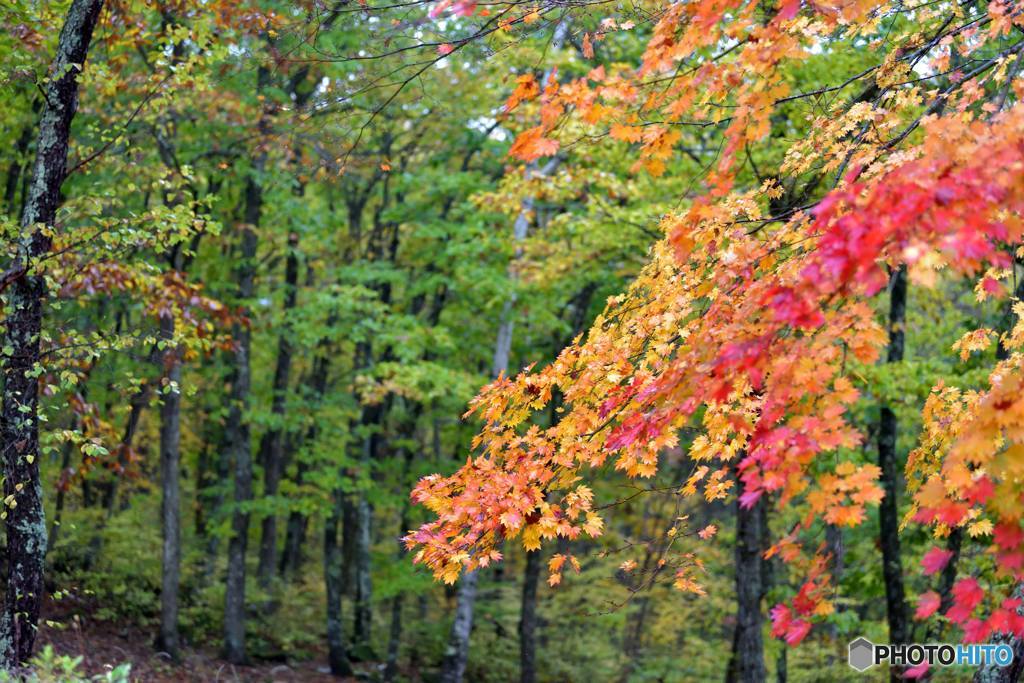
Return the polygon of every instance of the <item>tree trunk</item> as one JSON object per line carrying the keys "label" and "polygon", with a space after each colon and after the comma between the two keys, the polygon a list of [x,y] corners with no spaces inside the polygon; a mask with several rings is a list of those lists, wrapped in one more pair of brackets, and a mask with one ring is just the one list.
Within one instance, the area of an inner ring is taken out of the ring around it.
{"label": "tree trunk", "polygon": [[[893,644],[906,643],[908,636],[908,624],[899,536],[899,518],[897,494],[899,478],[899,466],[897,461],[896,444],[898,426],[895,414],[888,405],[882,405],[881,410],[878,437],[878,451],[881,481],[885,494],[879,508],[880,542],[883,559],[883,571],[889,632],[889,642]],[[892,273],[890,280],[890,301],[888,363],[901,362],[904,356],[904,331],[907,285],[906,268],[902,266]],[[890,667],[892,680],[901,680],[900,670],[896,667]]]}
{"label": "tree trunk", "polygon": [[[176,661],[179,657],[178,610],[181,551],[180,540],[180,385],[182,369],[178,349],[168,346],[164,358],[167,383],[162,392],[160,439],[160,454],[162,491],[161,512],[163,539],[161,589],[161,619],[158,647],[167,653]],[[165,316],[160,319],[161,337],[169,344],[173,341],[175,322],[173,317]]]}
{"label": "tree trunk", "polygon": [[[332,674],[338,676],[351,676],[353,672],[345,642],[341,609],[342,597],[345,592],[347,578],[343,574],[338,540],[343,511],[344,495],[339,489],[332,492],[332,504],[331,511],[324,524],[323,553],[323,572],[326,595],[326,623],[329,665]],[[291,567],[291,571],[297,570],[302,539],[305,535],[306,517],[293,510],[289,518],[288,531],[282,563],[283,568]],[[330,351],[322,341],[323,352],[315,358],[311,381],[315,398],[322,399],[326,393],[330,364]],[[311,444],[317,439],[318,428],[315,421],[309,428],[307,439]],[[298,477],[302,477],[304,470],[300,464]]]}
{"label": "tree trunk", "polygon": [[539,550],[526,553],[526,562],[523,585],[519,626],[520,650],[520,683],[536,683],[536,619],[537,591],[542,565],[541,554]]}
{"label": "tree trunk", "polygon": [[[974,683],[1016,683],[1024,672],[1024,640],[1015,636],[1011,633],[997,633],[990,640],[990,644],[1008,644],[1013,650],[1013,660],[1008,666],[998,666],[993,663],[989,663],[980,667],[973,676]],[[1013,592],[1012,597],[1018,600],[1024,598],[1024,584],[1018,583]],[[1024,608],[1017,607],[1017,614],[1024,614]]]}
{"label": "tree trunk", "polygon": [[[231,384],[231,404],[227,422],[228,443],[234,462],[234,508],[232,518],[232,534],[229,541],[225,599],[224,640],[224,656],[230,663],[242,663],[246,660],[245,645],[245,603],[246,557],[250,517],[247,506],[252,497],[252,460],[249,417],[248,412],[251,383],[250,352],[251,348],[251,334],[247,325],[239,323],[234,326],[233,335],[236,346],[234,374]],[[255,230],[261,219],[263,197],[260,175],[265,164],[265,154],[261,154],[254,164],[253,174],[247,182],[246,193],[245,222],[241,229],[240,262],[238,268],[238,297],[244,307],[254,293],[255,265],[258,244]],[[260,68],[260,83],[266,79],[265,70]]]}
{"label": "tree trunk", "polygon": [[[375,659],[372,649],[372,577],[371,573],[372,523],[373,512],[365,490],[361,488],[351,501],[350,519],[354,526],[351,535],[346,528],[347,540],[351,539],[351,572],[355,590],[353,616],[353,648],[357,661]],[[361,450],[359,472],[369,474],[372,470],[372,463],[379,454],[380,442],[379,427],[384,417],[384,406],[380,404],[364,406],[360,422],[363,429],[368,430],[363,438]],[[371,357],[368,349],[362,354],[365,359]]]}
{"label": "tree trunk", "polygon": [[[308,524],[308,517],[298,509],[291,509],[288,515],[285,540],[279,564],[279,571],[283,580],[296,576],[302,563],[302,548],[305,541]],[[310,377],[310,382],[315,396],[321,399],[326,391],[329,366],[329,360],[325,354],[314,355]],[[289,461],[299,453],[302,443],[302,435],[298,433],[290,433],[287,441],[286,454]],[[295,485],[303,484],[308,465],[300,459],[296,462]],[[317,433],[315,423],[308,429],[311,434]],[[313,286],[313,280],[311,276],[307,278],[307,285]],[[322,341],[321,346],[326,343]]]}
{"label": "tree trunk", "polygon": [[[51,524],[48,539],[48,551],[56,544],[61,530],[62,518],[66,497],[66,488],[63,484],[64,478],[70,469],[71,457],[74,450],[74,443],[69,440],[64,443],[62,450],[60,482],[58,488],[54,510],[54,518]],[[82,428],[82,421],[79,413],[74,412],[68,429],[77,432]],[[84,397],[81,402],[84,406]]]}
{"label": "tree trunk", "polygon": [[974,683],[1017,683],[1024,672],[1024,641],[1009,634],[1001,634],[992,638],[990,642],[994,644],[999,643],[1009,644],[1012,648],[1014,655],[1011,664],[1004,666],[991,665],[987,664],[976,671],[973,678]]}
{"label": "tree trunk", "polygon": [[338,550],[338,538],[341,513],[341,501],[336,492],[330,516],[325,520],[324,531],[324,572],[326,592],[326,613],[328,657],[331,674],[338,676],[351,676],[353,671],[346,652],[342,625],[341,600],[343,592],[341,565]]}
{"label": "tree trunk", "polygon": [[[287,579],[297,574],[302,562],[302,546],[306,536],[307,520],[306,516],[298,510],[290,510],[287,521],[285,541],[280,562],[279,570],[283,579]],[[297,466],[295,480],[296,484],[302,484],[304,479],[306,469],[305,464],[300,462]]]}
{"label": "tree trunk", "polygon": [[[473,612],[478,579],[477,572],[473,571],[465,575],[457,593],[456,617],[451,629],[442,669],[442,680],[446,683],[460,683],[466,667],[469,649],[469,638],[472,628]],[[514,326],[514,310],[517,297],[514,290],[503,305],[492,363],[492,378],[508,372]],[[535,202],[527,197],[521,204],[521,209],[513,225],[513,237],[517,245],[514,261],[522,256],[522,247],[518,245],[526,239]],[[538,169],[535,163],[531,163],[526,172],[527,179],[534,175],[545,176],[553,172],[560,160],[555,156],[545,167]],[[555,42],[559,45],[564,38],[566,25],[563,21],[555,29]]]}
{"label": "tree trunk", "polygon": [[356,502],[355,507],[357,529],[355,543],[355,591],[353,645],[360,648],[360,658],[365,659],[372,659],[371,643],[372,627],[372,591],[371,568],[371,531],[372,509],[365,493],[361,492]]}
{"label": "tree trunk", "polygon": [[271,506],[271,512],[262,519],[257,577],[261,586],[265,587],[269,585],[274,572],[274,566],[277,553],[277,516],[273,512],[274,499],[277,494],[282,472],[284,429],[282,424],[290,378],[293,349],[291,339],[292,333],[287,324],[287,315],[296,306],[299,262],[298,257],[298,233],[289,234],[288,244],[289,250],[286,265],[284,310],[286,321],[278,341],[278,353],[273,384],[272,412],[272,423],[261,443],[261,459],[264,469],[264,497]]}
{"label": "tree trunk", "polygon": [[356,507],[353,497],[349,494],[343,494],[342,499],[342,563],[343,581],[347,587],[355,587],[355,578],[356,537],[358,531],[356,519]]}
{"label": "tree trunk", "polygon": [[[132,452],[134,440],[141,418],[144,409],[151,399],[151,382],[146,379],[130,399],[130,409],[121,440],[117,447],[117,469],[113,472],[113,477],[105,491],[103,502],[105,512],[103,525],[109,521],[117,510],[117,502],[122,496],[121,483],[132,459]],[[150,353],[150,360],[155,366],[160,358],[158,348],[154,345]],[[98,545],[94,550],[94,556],[99,550]],[[123,500],[122,509],[128,504]]]}
{"label": "tree trunk", "polygon": [[737,683],[760,683],[766,679],[767,672],[765,667],[762,628],[763,617],[761,609],[761,599],[763,594],[762,539],[762,525],[760,507],[766,503],[762,498],[749,508],[744,508],[737,500],[736,519],[735,577],[737,601],[737,611],[732,654],[727,680]]}
{"label": "tree trunk", "polygon": [[[392,599],[391,610],[391,618],[385,668],[383,674],[384,683],[392,683],[398,675],[398,662],[400,650],[402,633],[402,616],[404,601],[404,592],[400,592]],[[408,500],[406,500],[400,519],[399,527],[399,539],[408,531]],[[397,561],[401,562],[405,560],[406,551],[403,542],[398,540],[398,548]],[[407,451],[405,461],[405,470],[403,480],[407,477],[412,458],[412,451]]]}
{"label": "tree trunk", "polygon": [[[953,554],[940,574],[936,589],[940,599],[940,604],[937,613],[945,613],[952,605],[953,599],[952,590],[956,580],[964,532],[962,527],[957,527],[951,530],[946,542],[946,549]],[[913,638],[914,642],[941,642],[940,638],[944,631],[945,624],[938,620],[929,620],[923,639]]]}
{"label": "tree trunk", "polygon": [[[618,678],[618,683],[627,683],[636,669],[639,661],[643,643],[644,634],[651,610],[651,597],[649,592],[633,599],[638,607],[628,619],[624,627],[623,644],[623,651],[626,661]],[[649,571],[652,557],[652,553],[647,551],[643,567],[645,571]]]}
{"label": "tree trunk", "polygon": [[383,678],[386,683],[390,683],[396,679],[398,672],[398,662],[402,630],[402,614],[404,593],[399,593],[392,600],[392,609],[386,662],[383,674]]}
{"label": "tree trunk", "polygon": [[479,576],[479,570],[465,573],[458,584],[456,603],[456,611],[442,665],[441,678],[441,683],[461,683],[468,663],[469,645],[473,621],[473,614]]}
{"label": "tree trunk", "polygon": [[[227,496],[226,486],[230,479],[230,457],[227,431],[214,418],[208,417],[207,422],[209,433],[208,441],[213,449],[213,453],[208,464],[209,468],[199,494],[199,505],[205,512],[202,521],[204,527],[209,524],[209,520],[216,520],[223,514]],[[205,563],[203,571],[204,581],[209,581],[213,575],[220,549],[220,535],[216,533],[206,533]]]}
{"label": "tree trunk", "polygon": [[35,229],[40,225],[53,227],[66,167],[71,123],[77,109],[78,75],[85,59],[104,0],[74,0],[69,9],[58,41],[57,52],[50,71],[36,149],[36,157],[21,222],[17,257],[9,273],[14,279],[8,294],[2,403],[0,410],[0,450],[3,454],[4,495],[18,504],[6,506],[8,579],[3,614],[0,618],[0,666],[9,671],[32,656],[43,589],[43,573],[47,539],[39,471],[38,380],[45,280],[41,273],[29,271],[32,260],[48,254],[53,243],[46,230]]}
{"label": "tree trunk", "polygon": [[195,476],[196,497],[197,501],[194,510],[193,523],[195,536],[199,539],[206,539],[209,531],[208,524],[208,513],[205,502],[211,498],[207,489],[211,486],[213,477],[212,468],[212,458],[209,444],[204,442],[198,453]]}

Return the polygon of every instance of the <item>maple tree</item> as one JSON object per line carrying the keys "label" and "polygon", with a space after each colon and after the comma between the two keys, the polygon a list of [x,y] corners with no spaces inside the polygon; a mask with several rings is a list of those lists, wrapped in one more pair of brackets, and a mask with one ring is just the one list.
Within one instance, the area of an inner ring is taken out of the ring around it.
{"label": "maple tree", "polygon": [[[537,99],[540,123],[522,132],[509,152],[526,162],[557,153],[561,145],[590,131],[636,145],[637,166],[658,177],[688,127],[723,126],[721,151],[705,180],[709,192],[661,220],[665,236],[628,292],[613,298],[590,330],[539,371],[499,378],[474,399],[470,411],[484,422],[474,444],[478,450],[455,475],[425,477],[412,494],[438,517],[405,539],[417,558],[448,583],[463,571],[501,560],[503,543],[515,538],[531,551],[545,539],[599,536],[604,528],[586,474],[608,461],[631,477],[652,477],[664,451],[677,445],[679,431],[696,424],[701,432],[689,447],[695,470],[679,493],[716,500],[734,493],[746,508],[770,493],[779,507],[803,504],[807,515],[768,551],[800,565],[799,536],[820,520],[831,525],[856,526],[882,497],[877,467],[846,461],[821,474],[814,466],[823,454],[855,448],[861,437],[844,416],[859,394],[848,372],[849,362],[872,363],[886,338],[868,302],[888,283],[886,269],[907,265],[914,283],[933,284],[940,269],[979,279],[980,296],[1004,296],[1015,257],[1003,247],[1020,243],[1021,108],[1006,101],[1019,86],[1006,74],[1021,45],[1005,38],[1019,18],[1014,7],[994,5],[979,14],[930,12],[891,42],[899,47],[879,63],[842,84],[791,95],[778,65],[808,56],[808,49],[836,30],[869,39],[897,9],[876,3],[816,4],[803,14],[795,2],[760,17],[756,3],[675,3],[661,12],[641,64],[608,73],[603,67],[565,83],[521,77],[506,109]],[[997,576],[1020,580],[1020,507],[1014,466],[1020,335],[1015,325],[1002,339],[1008,354],[993,370],[990,389],[964,395],[939,388],[925,408],[927,442],[907,466],[916,478],[911,521],[936,525],[939,538],[968,523],[971,537],[993,536]],[[789,148],[780,172],[751,190],[733,190],[739,153],[766,136],[773,111],[783,102],[843,89],[863,79],[869,91],[820,118],[820,132]],[[976,615],[984,597],[974,577],[957,581],[947,616],[973,642],[997,632],[1022,634],[1015,597]],[[773,633],[796,645],[808,634],[811,618],[831,610],[826,565],[814,560],[793,603],[773,608]],[[773,216],[770,206],[787,192],[780,179],[809,169],[836,175],[834,190]],[[556,394],[565,398],[560,421],[544,429],[530,421]],[[956,347],[966,354],[989,346],[997,335],[983,329],[969,334]],[[932,74],[916,78],[912,67],[938,45]],[[951,71],[950,86],[926,91],[920,84]],[[684,590],[699,591],[684,566],[675,581]],[[951,54],[967,59],[971,67],[949,68]],[[935,595],[929,594],[921,619],[936,611]],[[924,565],[932,574],[944,565],[929,554]],[[551,570],[557,584],[563,563],[561,554]],[[707,46],[717,51],[691,62]]]}

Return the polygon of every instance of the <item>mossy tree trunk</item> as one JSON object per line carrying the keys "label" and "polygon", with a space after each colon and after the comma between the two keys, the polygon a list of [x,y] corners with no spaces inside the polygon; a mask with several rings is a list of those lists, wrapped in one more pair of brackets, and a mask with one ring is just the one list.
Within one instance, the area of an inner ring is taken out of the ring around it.
{"label": "mossy tree trunk", "polygon": [[2,280],[10,286],[5,324],[2,407],[0,411],[0,449],[2,453],[7,531],[8,577],[3,615],[0,619],[0,667],[10,670],[29,660],[33,652],[43,588],[43,575],[47,538],[39,470],[38,391],[41,335],[46,284],[37,262],[51,251],[52,233],[66,169],[71,123],[77,109],[79,77],[104,0],[75,0],[70,6],[59,39],[46,90],[30,184],[22,216],[16,259]]}

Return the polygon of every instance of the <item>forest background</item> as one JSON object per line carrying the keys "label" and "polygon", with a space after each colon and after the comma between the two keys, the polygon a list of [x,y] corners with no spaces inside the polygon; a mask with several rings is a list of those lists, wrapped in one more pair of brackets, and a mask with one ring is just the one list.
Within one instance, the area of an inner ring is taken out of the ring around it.
{"label": "forest background", "polygon": [[[847,642],[1006,641],[1023,653],[1019,590],[1022,544],[1013,409],[1002,379],[1020,364],[1017,320],[1021,126],[1019,60],[1024,23],[1016,2],[604,2],[345,2],[73,0],[0,3],[3,336],[4,613],[0,623],[0,660],[7,672],[28,665],[40,679],[239,680],[648,681],[885,680],[885,666],[860,675],[846,665]],[[991,402],[1001,411],[990,461],[958,453]],[[951,680],[1016,680],[1020,672],[982,669],[909,673]]]}

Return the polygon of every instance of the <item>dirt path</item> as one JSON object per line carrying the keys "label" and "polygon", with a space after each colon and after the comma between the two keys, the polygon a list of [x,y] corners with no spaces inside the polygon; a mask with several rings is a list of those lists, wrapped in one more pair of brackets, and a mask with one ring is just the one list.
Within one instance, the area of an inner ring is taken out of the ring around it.
{"label": "dirt path", "polygon": [[134,626],[88,620],[80,614],[66,614],[51,604],[46,606],[37,644],[37,651],[50,644],[57,653],[83,658],[81,668],[84,673],[100,674],[124,662],[131,662],[132,680],[149,682],[196,681],[260,683],[267,682],[282,682],[340,683],[344,680],[329,675],[325,657],[321,654],[311,661],[282,663],[271,662],[259,663],[253,666],[236,666],[219,659],[214,649],[188,648],[183,651],[183,661],[176,666],[153,648],[153,635]]}

